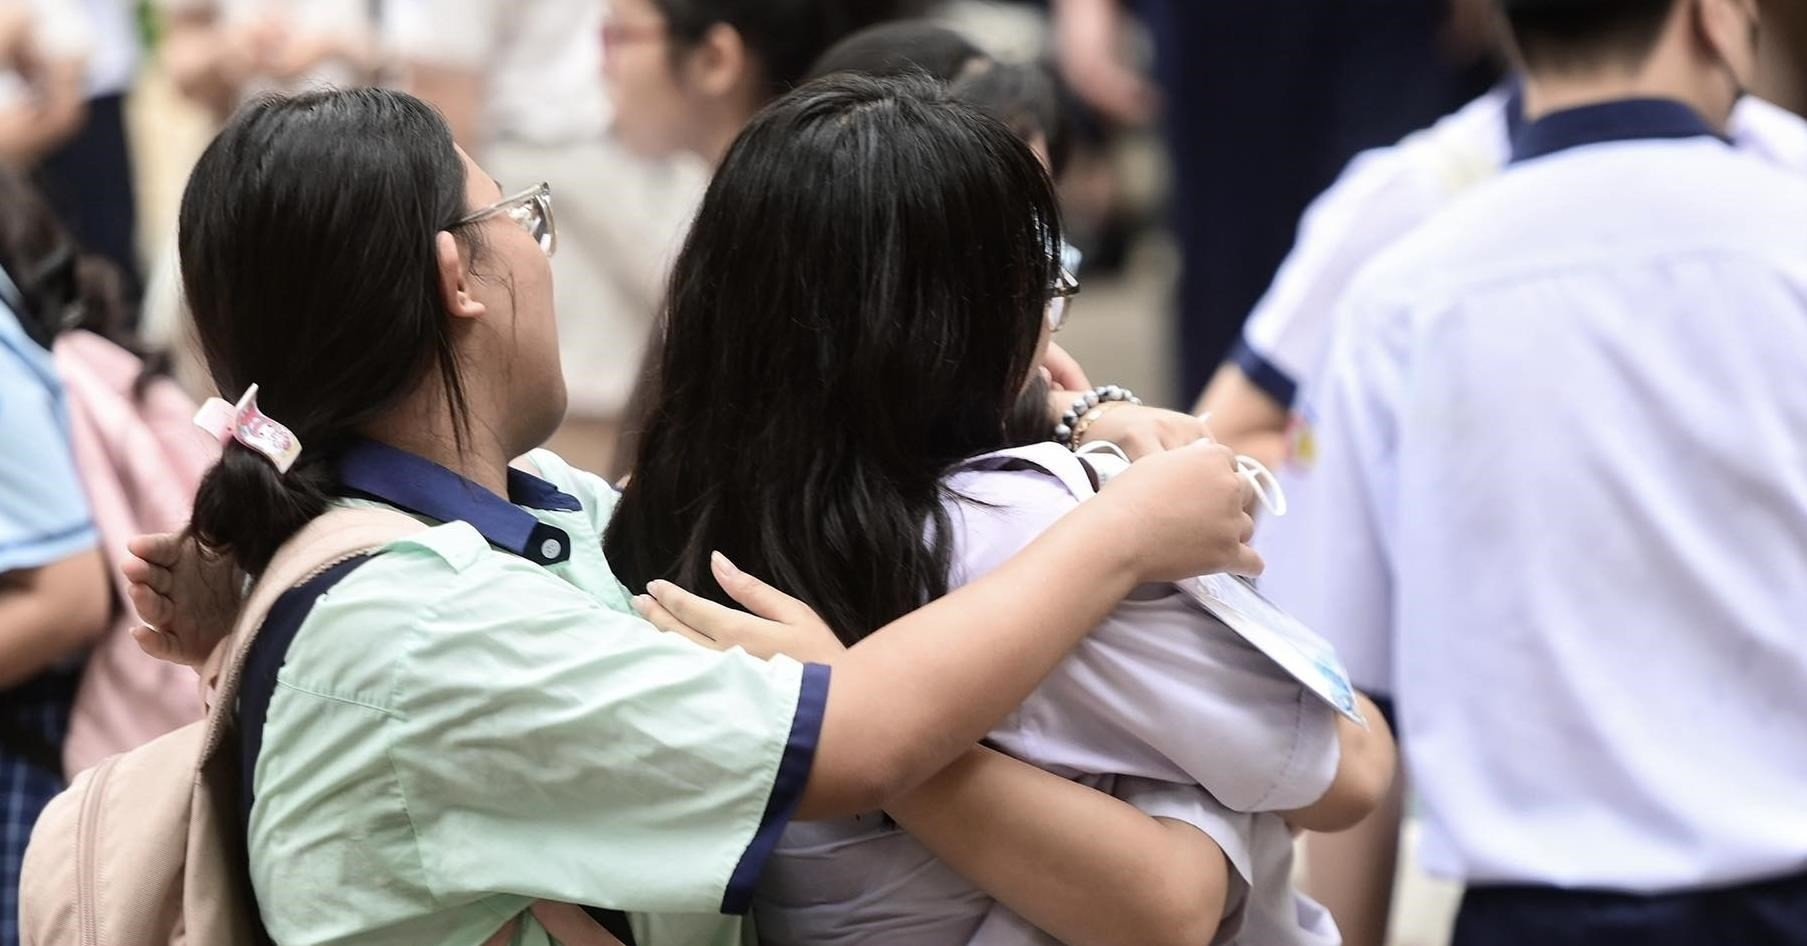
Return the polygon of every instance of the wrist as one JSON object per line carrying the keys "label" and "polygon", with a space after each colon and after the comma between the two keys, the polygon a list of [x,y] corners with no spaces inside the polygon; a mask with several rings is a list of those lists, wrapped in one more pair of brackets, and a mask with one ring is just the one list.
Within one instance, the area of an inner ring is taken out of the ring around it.
{"label": "wrist", "polygon": [[1084,575],[1084,584],[1102,590],[1113,603],[1126,596],[1145,579],[1141,576],[1142,550],[1137,544],[1138,524],[1117,506],[1122,505],[1101,494],[1067,513],[1044,535],[1051,553],[1061,558],[1060,570],[1044,573]]}
{"label": "wrist", "polygon": [[1131,390],[1115,385],[1104,385],[1077,395],[1060,417],[1052,433],[1052,440],[1074,450],[1082,445],[1085,432],[1112,406],[1121,404],[1140,405],[1140,400]]}

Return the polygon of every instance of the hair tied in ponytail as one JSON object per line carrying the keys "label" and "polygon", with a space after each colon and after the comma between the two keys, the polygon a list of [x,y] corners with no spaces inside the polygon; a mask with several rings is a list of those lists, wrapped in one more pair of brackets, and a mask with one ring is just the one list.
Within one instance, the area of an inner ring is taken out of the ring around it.
{"label": "hair tied in ponytail", "polygon": [[199,410],[194,419],[194,424],[223,443],[234,440],[269,461],[280,474],[287,474],[302,452],[302,445],[290,429],[259,411],[256,399],[259,385],[252,383],[246,390],[236,405],[219,398],[210,398]]}

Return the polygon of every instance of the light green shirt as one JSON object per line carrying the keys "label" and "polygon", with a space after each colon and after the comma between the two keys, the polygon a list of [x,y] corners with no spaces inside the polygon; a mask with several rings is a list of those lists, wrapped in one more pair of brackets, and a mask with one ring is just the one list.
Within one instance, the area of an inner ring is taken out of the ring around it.
{"label": "light green shirt", "polygon": [[[582,503],[582,509],[519,508],[570,537],[569,561],[545,566],[493,545],[466,520],[438,525],[371,558],[320,597],[305,619],[277,678],[257,767],[249,836],[253,880],[266,925],[279,946],[480,944],[537,898],[630,911],[639,946],[726,946],[752,940],[740,919],[719,914],[756,882],[766,833],[781,830],[806,779],[826,690],[826,669],[706,650],[678,636],[660,634],[635,615],[602,555],[601,532],[616,497],[605,483],[542,451],[533,457],[546,481]],[[433,520],[472,498],[435,487],[429,500],[395,504]],[[376,468],[405,467],[427,461],[378,447]],[[517,943],[544,946],[550,937],[529,919]],[[347,474],[347,485],[394,499]],[[509,504],[488,493],[488,515]]]}

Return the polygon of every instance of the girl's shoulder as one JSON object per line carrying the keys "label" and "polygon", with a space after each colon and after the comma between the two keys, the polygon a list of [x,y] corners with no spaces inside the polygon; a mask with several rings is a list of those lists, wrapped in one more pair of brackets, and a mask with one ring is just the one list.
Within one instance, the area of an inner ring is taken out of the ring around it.
{"label": "girl's shoulder", "polygon": [[1061,445],[1046,443],[992,452],[968,459],[955,467],[943,481],[947,488],[953,556],[950,584],[956,588],[997,568],[1053,525],[1059,519],[1096,491],[1082,461]]}

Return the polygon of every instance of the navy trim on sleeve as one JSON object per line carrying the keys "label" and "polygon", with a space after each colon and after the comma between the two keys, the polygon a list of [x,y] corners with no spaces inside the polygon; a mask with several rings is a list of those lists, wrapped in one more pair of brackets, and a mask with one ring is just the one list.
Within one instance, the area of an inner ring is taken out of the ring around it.
{"label": "navy trim on sleeve", "polygon": [[754,891],[781,835],[794,816],[812,769],[824,719],[830,678],[830,667],[819,664],[805,664],[803,671],[797,707],[769,800],[758,828],[729,879],[721,908],[723,914],[740,915],[749,909]]}
{"label": "navy trim on sleeve", "polygon": [[1230,360],[1260,389],[1287,410],[1292,410],[1298,391],[1298,384],[1290,375],[1249,345],[1246,338],[1238,341],[1230,356]]}

